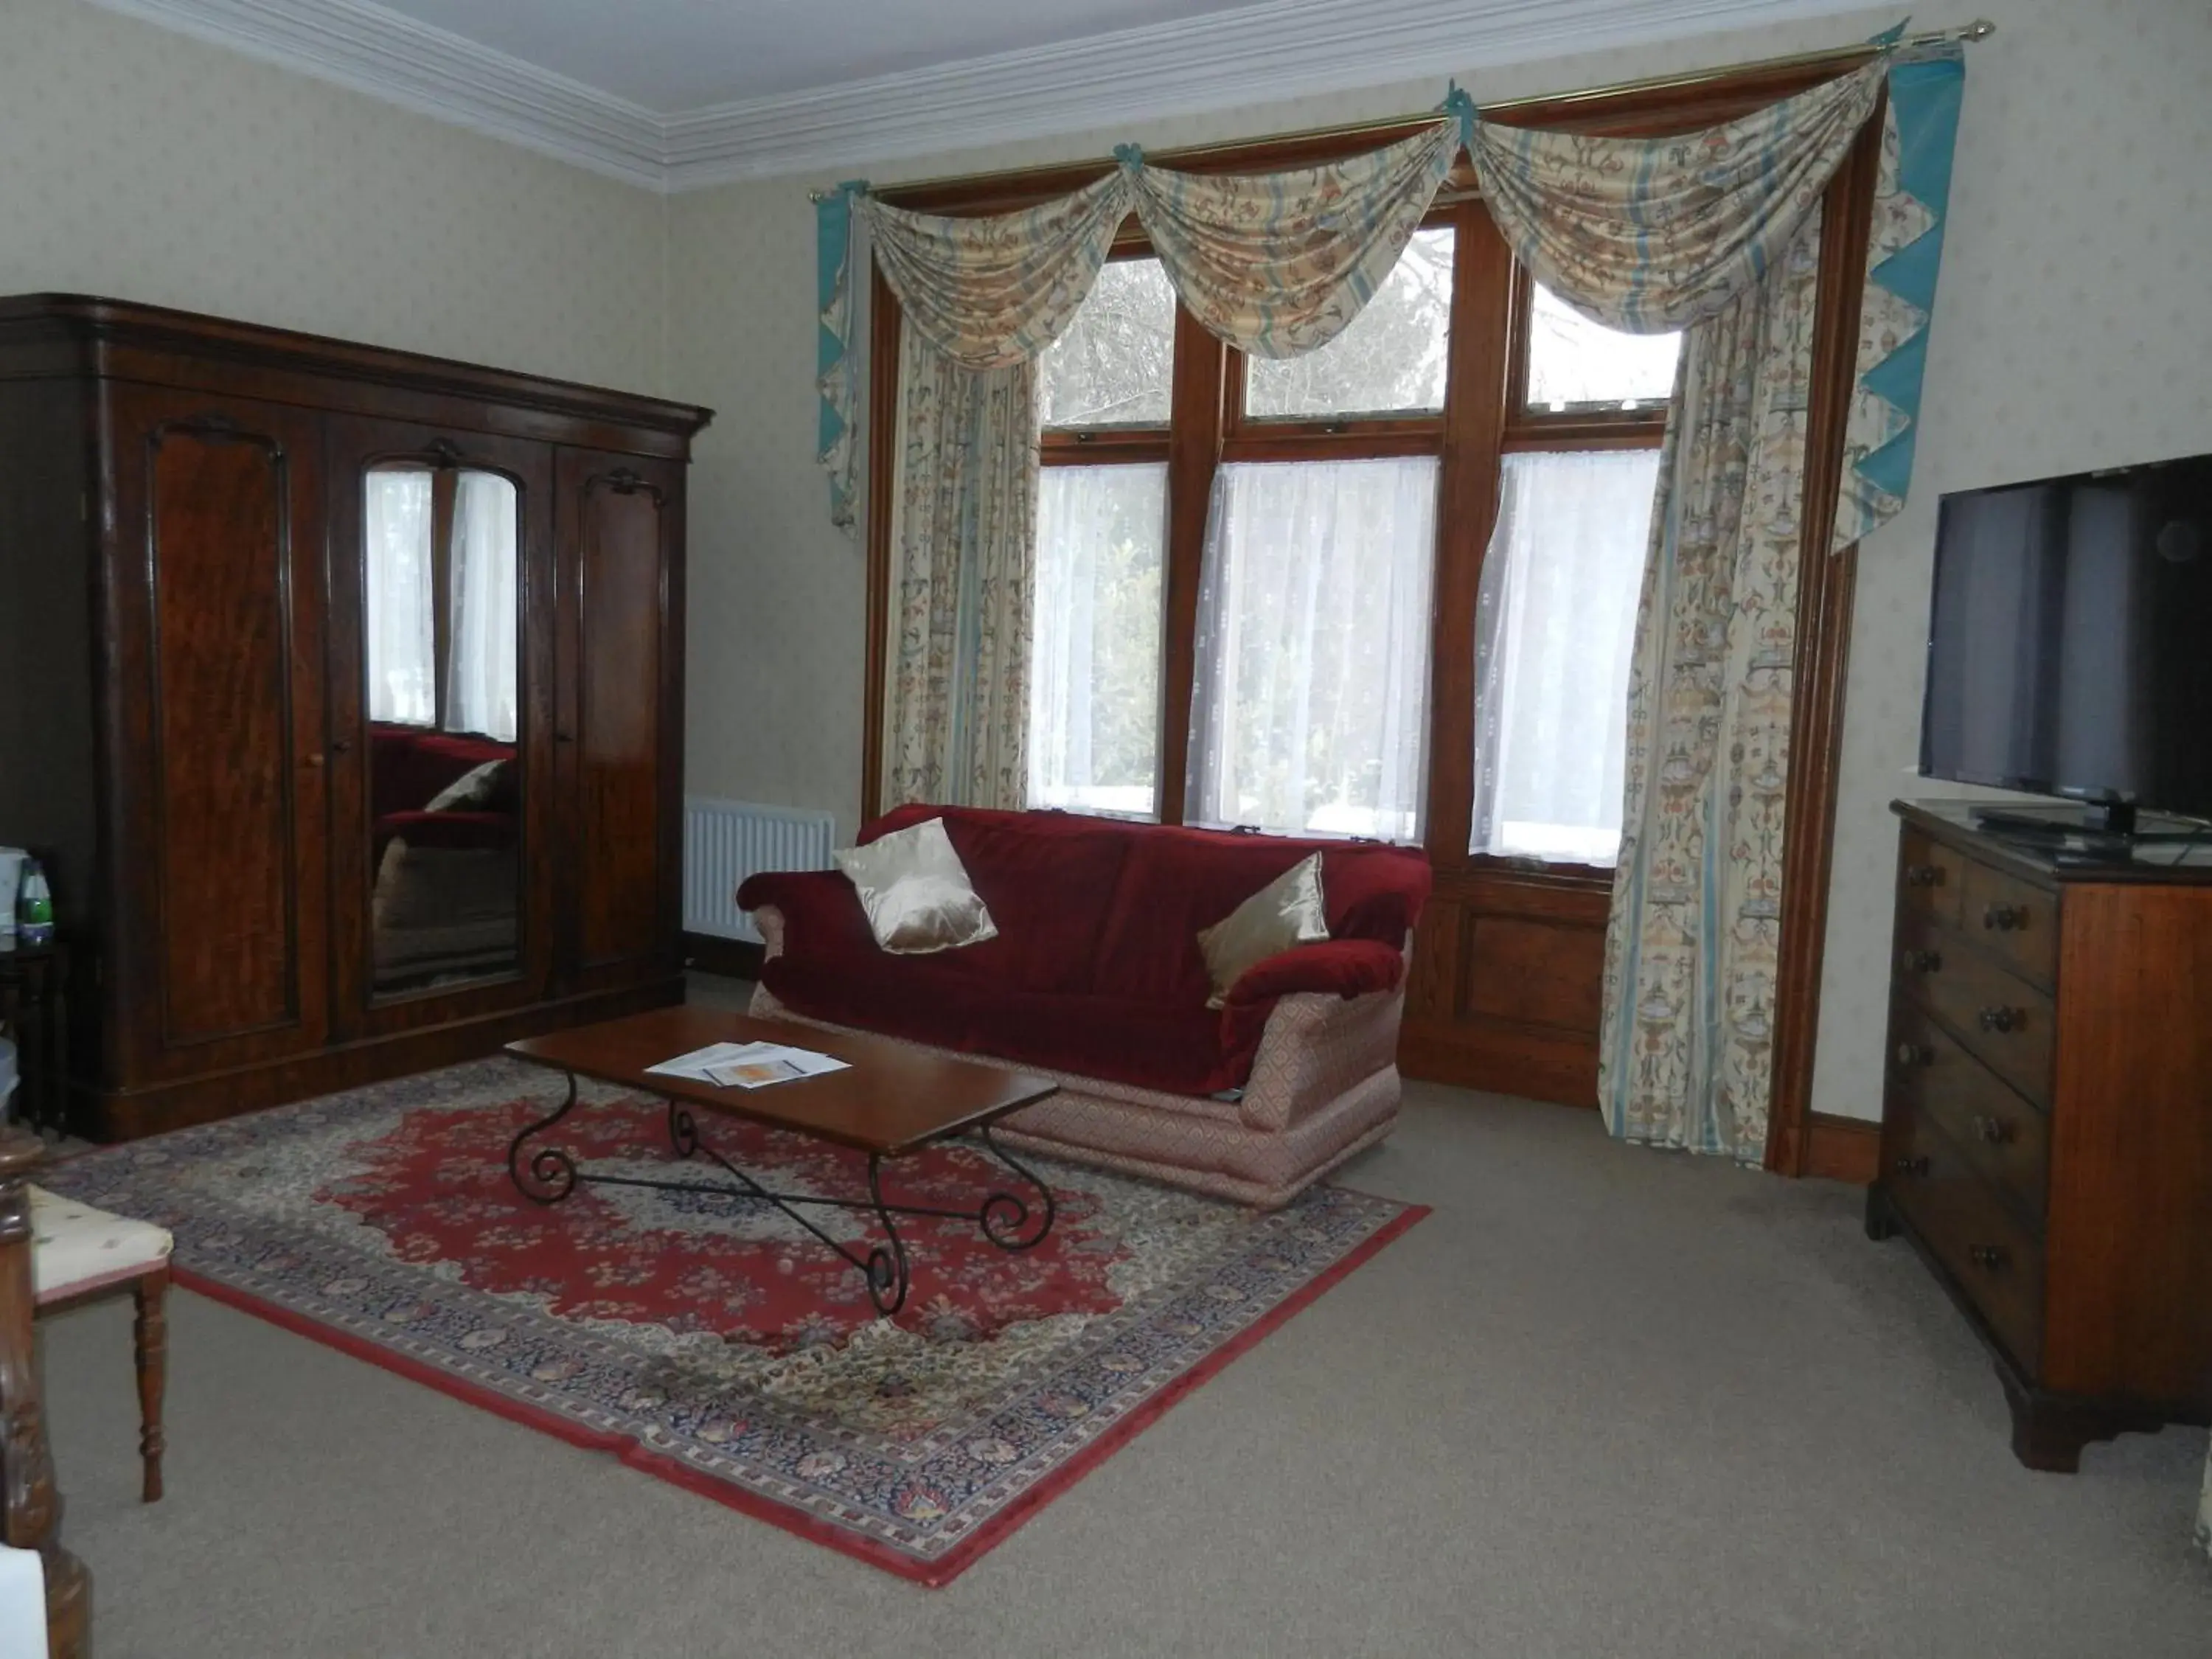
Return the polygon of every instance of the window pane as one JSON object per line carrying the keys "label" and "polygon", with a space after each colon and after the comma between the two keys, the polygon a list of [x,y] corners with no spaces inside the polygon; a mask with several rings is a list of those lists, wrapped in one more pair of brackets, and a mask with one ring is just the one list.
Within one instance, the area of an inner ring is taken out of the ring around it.
{"label": "window pane", "polygon": [[363,561],[368,702],[371,720],[428,726],[434,723],[434,635],[431,516],[432,473],[422,466],[371,469],[365,478]]}
{"label": "window pane", "polygon": [[1663,406],[1671,396],[1680,334],[1630,334],[1593,322],[1572,310],[1540,284],[1534,284],[1532,295],[1526,406],[1559,413]]}
{"label": "window pane", "polygon": [[1039,358],[1041,423],[1047,428],[1123,425],[1166,425],[1170,415],[1175,296],[1158,259],[1109,261],[1070,326]]}
{"label": "window pane", "polygon": [[1248,359],[1245,409],[1253,418],[1285,418],[1434,411],[1443,407],[1455,233],[1443,228],[1415,232],[1389,277],[1342,333],[1319,349],[1291,359]]}
{"label": "window pane", "polygon": [[1498,525],[1484,567],[1477,619],[1475,799],[1471,851],[1597,865],[1614,863],[1620,837],[1628,677],[1658,462],[1657,450],[1506,454]]}
{"label": "window pane", "polygon": [[1029,744],[1030,805],[1152,817],[1157,814],[1165,465],[1062,465],[1042,471],[1034,592]]}
{"label": "window pane", "polygon": [[1341,833],[1413,842],[1419,834],[1437,461],[1422,458],[1324,463],[1227,465],[1219,469],[1209,528],[1199,625],[1190,782],[1193,821],[1286,832]]}

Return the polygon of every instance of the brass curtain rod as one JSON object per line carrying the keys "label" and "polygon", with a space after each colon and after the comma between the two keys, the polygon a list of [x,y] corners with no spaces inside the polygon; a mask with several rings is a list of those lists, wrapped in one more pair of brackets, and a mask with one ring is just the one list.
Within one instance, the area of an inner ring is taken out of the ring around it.
{"label": "brass curtain rod", "polygon": [[[1547,105],[1571,105],[1646,92],[1689,88],[1747,75],[1871,58],[1882,48],[1861,43],[1766,58],[1723,67],[1638,79],[1566,93],[1528,95],[1476,105],[1484,116]],[[1322,128],[1251,137],[1162,151],[1146,161],[1164,166],[1277,142],[1334,138],[1393,130],[1438,117],[1434,110]],[[946,175],[893,183],[884,188],[897,191],[922,191],[953,184],[1015,186],[1024,179],[1096,166],[1103,170],[1115,165],[1112,157],[1103,157],[992,173]],[[1965,26],[1917,33],[1900,39],[1890,50],[1899,51],[1953,42],[1969,43],[1985,40],[1996,31],[1993,21],[1980,18]],[[809,191],[811,199],[818,203],[836,192],[817,188]]]}

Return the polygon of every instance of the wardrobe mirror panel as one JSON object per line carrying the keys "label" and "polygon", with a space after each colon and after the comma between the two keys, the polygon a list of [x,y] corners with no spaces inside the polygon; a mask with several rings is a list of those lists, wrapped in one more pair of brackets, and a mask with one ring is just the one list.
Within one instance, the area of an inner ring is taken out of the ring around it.
{"label": "wardrobe mirror panel", "polygon": [[512,479],[492,471],[402,460],[376,464],[364,473],[362,575],[372,964],[372,989],[379,997],[414,994],[520,971],[524,765],[520,741],[520,492]]}

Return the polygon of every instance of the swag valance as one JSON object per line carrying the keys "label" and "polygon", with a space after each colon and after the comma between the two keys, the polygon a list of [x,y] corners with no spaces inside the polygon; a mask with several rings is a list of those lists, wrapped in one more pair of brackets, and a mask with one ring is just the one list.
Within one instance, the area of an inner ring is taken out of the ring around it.
{"label": "swag valance", "polygon": [[1033,360],[1065,331],[1094,282],[1121,223],[1133,212],[1186,308],[1215,336],[1253,356],[1285,358],[1322,347],[1340,334],[1383,283],[1464,149],[1486,208],[1517,256],[1548,289],[1594,320],[1631,331],[1673,331],[1711,316],[1764,276],[1800,230],[1887,85],[1889,95],[1836,544],[1855,541],[1899,510],[1909,479],[1927,320],[1939,256],[1963,58],[1955,41],[1900,50],[1893,32],[1865,65],[1736,120],[1698,132],[1644,140],[1539,131],[1488,121],[1455,88],[1428,129],[1376,150],[1318,166],[1258,175],[1197,174],[1149,165],[1135,145],[1120,149],[1115,171],[1080,191],[1009,215],[957,218],[903,210],[849,182],[817,203],[819,458],[832,477],[833,515],[847,525],[853,516],[854,248],[865,236],[912,331],[951,364],[980,373]]}

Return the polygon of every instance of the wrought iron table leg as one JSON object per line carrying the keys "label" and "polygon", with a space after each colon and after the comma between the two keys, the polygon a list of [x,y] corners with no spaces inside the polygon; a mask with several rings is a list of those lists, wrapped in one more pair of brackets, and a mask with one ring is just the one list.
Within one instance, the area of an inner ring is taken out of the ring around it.
{"label": "wrought iron table leg", "polygon": [[894,1316],[902,1309],[911,1284],[910,1269],[905,1247],[892,1218],[893,1212],[882,1197],[880,1176],[881,1155],[870,1154],[868,1168],[870,1197],[878,1219],[884,1229],[890,1243],[871,1247],[865,1270],[871,1299],[880,1315]]}
{"label": "wrought iron table leg", "polygon": [[680,1159],[690,1159],[699,1149],[700,1142],[695,1121],[690,1113],[682,1102],[672,1098],[667,1103],[667,1126],[670,1142],[675,1156]]}
{"label": "wrought iron table leg", "polygon": [[577,1166],[567,1151],[554,1147],[541,1147],[525,1165],[521,1161],[525,1141],[557,1125],[577,1103],[579,1090],[576,1074],[568,1073],[565,1098],[552,1114],[523,1128],[511,1141],[507,1159],[512,1182],[523,1195],[541,1205],[556,1204],[571,1195],[578,1182]]}
{"label": "wrought iron table leg", "polygon": [[998,1144],[988,1123],[978,1130],[979,1138],[989,1152],[1036,1188],[1042,1201],[1042,1218],[1032,1233],[1027,1231],[1031,1212],[1028,1204],[1013,1194],[997,1192],[988,1194],[975,1218],[987,1240],[1004,1251],[1018,1252],[1036,1248],[1049,1234],[1056,1216],[1056,1203],[1048,1184]]}

